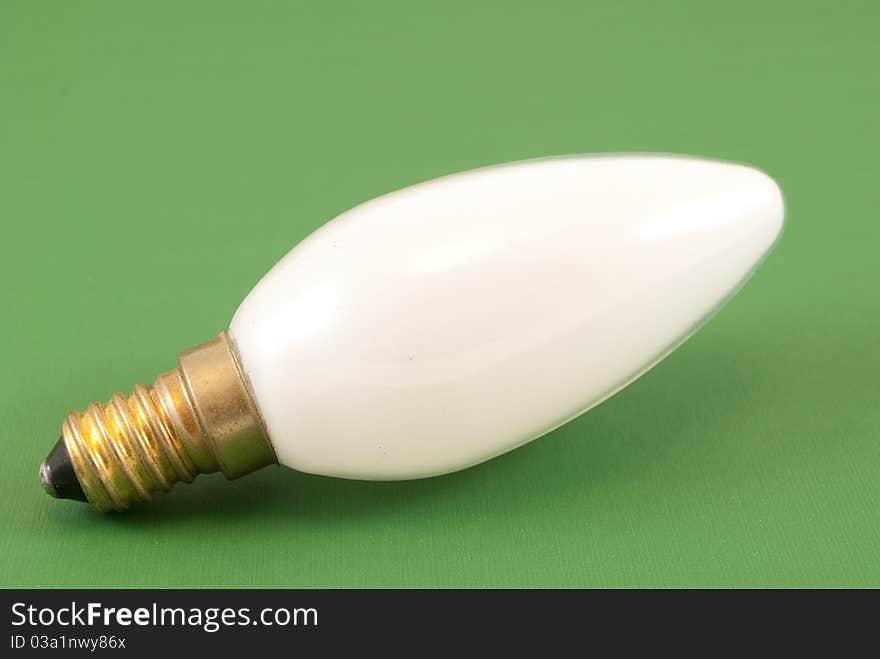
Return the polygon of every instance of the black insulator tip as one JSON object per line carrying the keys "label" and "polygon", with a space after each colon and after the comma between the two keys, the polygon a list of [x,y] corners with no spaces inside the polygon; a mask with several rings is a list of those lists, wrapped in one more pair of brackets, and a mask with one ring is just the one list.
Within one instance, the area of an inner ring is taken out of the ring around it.
{"label": "black insulator tip", "polygon": [[40,480],[45,491],[52,497],[62,499],[70,499],[85,502],[88,501],[75,472],[63,438],[61,437],[48,456],[42,463],[40,467]]}

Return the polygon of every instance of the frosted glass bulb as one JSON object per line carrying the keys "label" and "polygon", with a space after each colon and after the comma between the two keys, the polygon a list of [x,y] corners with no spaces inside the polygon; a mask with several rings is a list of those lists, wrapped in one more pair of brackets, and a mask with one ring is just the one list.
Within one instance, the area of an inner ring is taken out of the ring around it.
{"label": "frosted glass bulb", "polygon": [[745,281],[777,239],[783,226],[783,198],[772,178],[744,165],[687,157],[652,155],[607,155],[525,161],[455,174],[388,194],[341,214],[298,245],[259,282],[235,313],[227,338],[277,462],[305,472],[355,479],[410,479],[456,471],[496,456],[544,434],[607,398],[650,368],[683,341]]}

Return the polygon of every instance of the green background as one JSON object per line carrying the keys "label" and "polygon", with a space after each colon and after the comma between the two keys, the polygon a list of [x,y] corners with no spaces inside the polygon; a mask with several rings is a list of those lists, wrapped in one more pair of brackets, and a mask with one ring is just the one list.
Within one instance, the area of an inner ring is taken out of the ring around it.
{"label": "green background", "polygon": [[[0,3],[0,208],[3,299],[0,407],[0,586],[465,587],[502,586],[880,586],[880,264],[880,157],[880,3],[870,2],[320,2],[6,2]],[[125,514],[100,515],[81,505],[50,500],[40,489],[36,467],[57,438],[63,415],[173,367],[177,352],[220,331],[258,278],[299,240],[343,210],[378,194],[439,175],[498,162],[553,154],[608,151],[684,152],[753,163],[776,177],[787,195],[788,223],[780,245],[741,293],[680,350],[623,392],[550,436],[483,465],[450,476],[404,483],[363,483],[308,476],[275,467],[228,484],[221,476],[202,477]]]}

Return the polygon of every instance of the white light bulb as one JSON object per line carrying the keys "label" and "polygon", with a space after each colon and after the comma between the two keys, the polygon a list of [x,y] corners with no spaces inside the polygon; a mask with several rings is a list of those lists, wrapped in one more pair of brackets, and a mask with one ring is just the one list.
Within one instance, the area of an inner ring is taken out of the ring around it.
{"label": "white light bulb", "polygon": [[68,416],[59,443],[41,467],[42,482],[52,496],[87,500],[100,510],[121,509],[176,481],[219,470],[232,478],[275,461],[304,472],[356,479],[410,479],[446,473],[474,465],[545,434],[621,389],[679,345],[744,282],[781,233],[785,208],[779,188],[766,174],[742,165],[686,157],[613,154],[525,161],[449,176],[391,193],[345,212],[299,244],[261,280],[236,311],[228,333],[181,354],[178,368],[160,376],[151,387]]}
{"label": "white light bulb", "polygon": [[607,398],[651,367],[683,341],[744,282],[781,233],[784,212],[781,191],[771,178],[747,166],[687,157],[611,155],[532,160],[456,174],[391,193],[344,213],[299,244],[262,279],[237,310],[229,330],[280,463],[304,472],[357,479],[409,479],[451,472],[487,460],[544,434]]}

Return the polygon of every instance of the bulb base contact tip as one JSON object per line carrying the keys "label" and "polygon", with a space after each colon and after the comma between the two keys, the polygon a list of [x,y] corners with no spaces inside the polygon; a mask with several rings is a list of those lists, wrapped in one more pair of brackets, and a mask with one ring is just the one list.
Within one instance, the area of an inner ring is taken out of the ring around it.
{"label": "bulb base contact tip", "polygon": [[46,459],[41,463],[39,474],[42,487],[53,498],[76,500],[86,502],[87,498],[73,468],[71,460],[62,436],[58,441]]}
{"label": "bulb base contact tip", "polygon": [[198,474],[222,471],[230,480],[277,461],[228,335],[224,332],[217,337],[180,354],[177,368],[160,375],[149,388],[138,384],[128,396],[116,394],[105,404],[93,403],[83,412],[70,412],[62,426],[62,438],[40,467],[40,477],[43,487],[50,496],[85,501],[100,511],[125,510],[132,502],[149,500],[156,490],[168,491],[178,481],[192,481]]}

